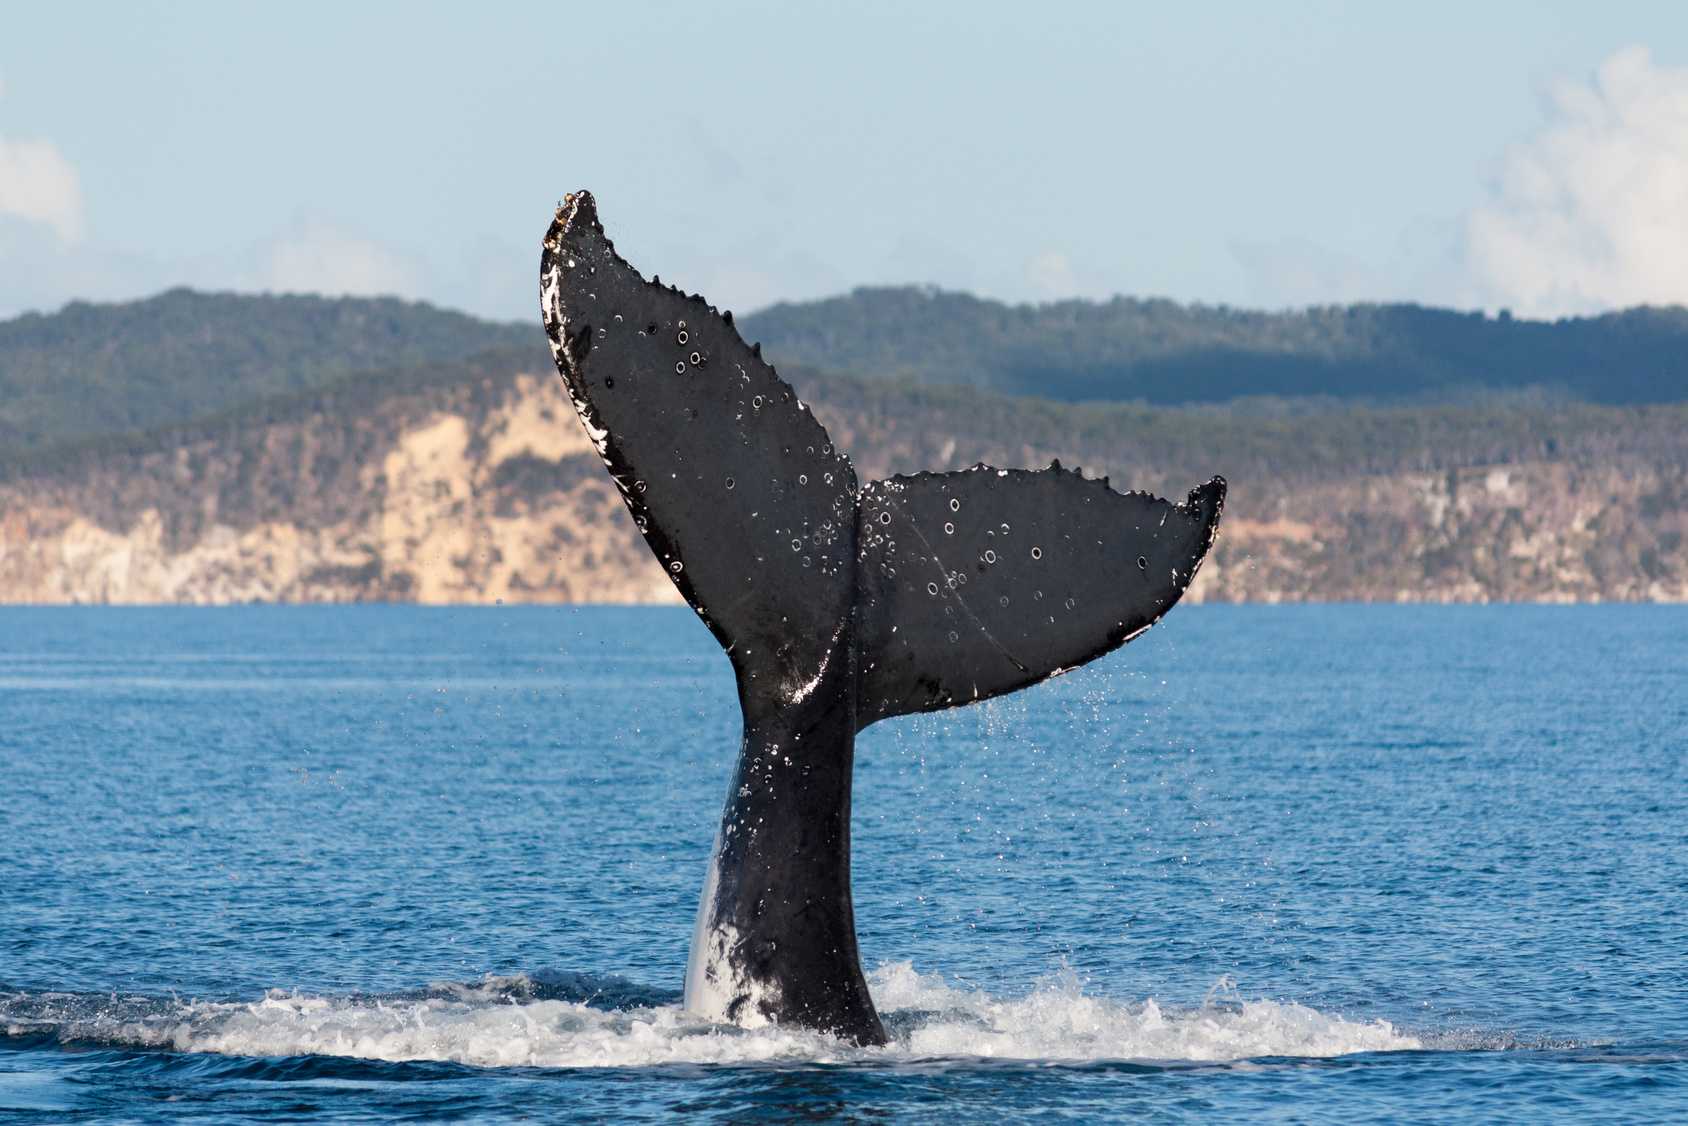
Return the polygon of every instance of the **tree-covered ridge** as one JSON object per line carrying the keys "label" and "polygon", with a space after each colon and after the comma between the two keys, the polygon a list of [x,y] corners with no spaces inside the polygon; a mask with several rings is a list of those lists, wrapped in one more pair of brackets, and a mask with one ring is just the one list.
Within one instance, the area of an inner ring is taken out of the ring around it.
{"label": "tree-covered ridge", "polygon": [[491,323],[463,314],[391,298],[326,298],[317,296],[209,294],[178,288],[146,300],[117,304],[74,303],[53,314],[28,314],[0,323],[0,457],[116,431],[132,431],[203,415],[283,393],[313,388],[357,371],[394,366],[448,362],[491,347],[538,344],[544,339],[538,326]]}
{"label": "tree-covered ridge", "polygon": [[[1176,493],[1218,472],[1242,492],[1265,480],[1301,485],[1350,477],[1534,462],[1605,463],[1636,459],[1681,462],[1688,447],[1688,403],[1609,406],[1586,404],[1524,408],[1489,405],[1440,405],[1379,409],[1355,406],[1330,415],[1220,416],[1132,403],[1082,404],[1009,396],[970,388],[862,378],[791,364],[780,369],[867,480],[898,473],[959,469],[980,460],[995,466],[1041,468],[1053,456],[1115,478],[1115,486]],[[61,445],[0,455],[0,483],[73,475],[205,441],[224,441],[321,415],[372,428],[400,402],[430,404],[411,412],[415,419],[446,405],[483,414],[517,373],[555,374],[548,348],[532,347],[491,349],[462,359],[354,373],[307,388],[140,430],[109,432]]]}
{"label": "tree-covered ridge", "polygon": [[740,319],[741,331],[777,360],[872,376],[967,385],[1013,395],[1072,401],[1142,401],[1154,404],[1211,403],[1252,396],[1329,397],[1382,404],[1483,401],[1485,391],[1548,388],[1549,397],[1609,404],[1688,400],[1688,309],[1643,307],[1599,316],[1539,322],[1403,304],[1338,306],[1274,313],[1120,297],[1100,303],[1079,300],[1013,306],[960,293],[911,288],[859,288],[848,296],[801,304],[780,304]]}
{"label": "tree-covered ridge", "polygon": [[[1688,401],[1688,309],[1643,309],[1547,324],[1409,306],[1366,305],[1272,314],[1128,299],[1018,307],[930,289],[862,289],[844,298],[774,308],[741,318],[740,328],[788,372],[850,372],[911,385],[884,401],[914,398],[914,385],[965,395],[987,390],[1021,400],[1138,402],[1158,406],[1249,401],[1245,410],[1207,405],[1186,418],[1158,412],[1149,428],[1187,443],[1225,433],[1230,451],[1264,440],[1285,458],[1299,442],[1323,449],[1331,420],[1292,424],[1264,421],[1262,397],[1276,397],[1284,415],[1314,404],[1326,415],[1355,408],[1556,406],[1575,400],[1613,405]],[[490,348],[544,349],[538,326],[498,324],[397,299],[244,296],[175,290],[147,300],[117,305],[72,304],[59,312],[0,321],[0,462],[35,461],[50,448],[169,425],[336,383],[357,372],[448,364]],[[1390,412],[1365,426],[1352,419],[1339,425],[1383,454],[1400,438],[1379,431],[1409,425],[1456,426],[1434,410],[1412,422]],[[1103,416],[1079,410],[1061,423],[1082,430],[1102,424]],[[976,405],[984,414],[1019,413],[1006,402],[987,398]]]}
{"label": "tree-covered ridge", "polygon": [[[106,436],[0,461],[0,601],[509,600],[623,601],[672,597],[674,592],[637,533],[577,420],[545,347],[494,350],[458,361],[364,372],[199,419]],[[900,472],[958,469],[973,463],[1038,467],[1058,456],[1065,467],[1174,498],[1217,471],[1232,483],[1219,543],[1190,599],[1688,599],[1688,403],[1519,409],[1447,406],[1253,418],[1124,404],[1074,404],[788,368],[782,370],[866,482]]]}

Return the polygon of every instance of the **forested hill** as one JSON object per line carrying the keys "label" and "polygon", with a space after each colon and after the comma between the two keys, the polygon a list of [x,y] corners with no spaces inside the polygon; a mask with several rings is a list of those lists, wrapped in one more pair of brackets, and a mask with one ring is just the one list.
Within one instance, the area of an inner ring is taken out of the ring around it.
{"label": "forested hill", "polygon": [[[537,327],[498,325],[405,302],[211,296],[179,291],[125,306],[84,306],[0,324],[0,413],[33,442],[0,449],[0,603],[405,599],[427,602],[670,601],[678,595],[636,530],[563,388]],[[1190,599],[1602,599],[1688,601],[1688,402],[1529,407],[1522,400],[1369,410],[1348,396],[1328,415],[1063,401],[839,373],[849,367],[906,376],[964,351],[985,366],[1044,337],[1064,340],[1067,375],[1091,347],[1105,364],[1198,354],[1191,341],[1224,339],[1258,382],[1210,393],[1320,390],[1258,377],[1322,355],[1333,370],[1359,354],[1492,357],[1528,371],[1498,340],[1562,361],[1531,334],[1589,332],[1644,356],[1684,314],[1678,309],[1532,327],[1397,307],[1276,316],[1130,302],[1021,309],[924,291],[882,291],[743,319],[754,340],[780,315],[812,318],[884,299],[891,312],[836,328],[824,368],[774,356],[862,479],[975,464],[1040,467],[1056,458],[1127,488],[1175,497],[1215,472],[1232,482],[1221,538]],[[1137,337],[1102,329],[1134,315]],[[1186,382],[1161,398],[1196,399]],[[890,313],[926,310],[926,324]]]}
{"label": "forested hill", "polygon": [[[783,304],[740,318],[739,329],[785,370],[811,369],[929,384],[960,384],[1013,396],[1071,401],[1139,401],[1161,406],[1245,401],[1239,414],[1297,411],[1452,404],[1546,406],[1575,401],[1612,405],[1688,401],[1688,308],[1643,308],[1589,318],[1534,322],[1403,305],[1364,305],[1271,313],[1128,299],[1018,307],[930,288],[860,289],[845,297],[803,304]],[[28,314],[0,324],[0,463],[102,435],[147,430],[322,386],[356,372],[452,362],[492,348],[542,349],[539,324],[501,324],[398,299],[203,294],[180,288],[143,301],[103,305],[76,302],[51,315]]]}
{"label": "forested hill", "polygon": [[491,347],[542,344],[539,325],[491,323],[463,314],[396,299],[214,294],[175,289],[146,300],[119,304],[72,303],[54,314],[28,314],[0,323],[0,457],[110,432],[141,429],[246,404],[274,394],[309,389],[354,372],[397,365],[449,362]]}
{"label": "forested hill", "polygon": [[[83,443],[34,460],[0,462],[0,603],[410,600],[441,603],[677,601],[677,592],[636,529],[542,346],[485,352],[463,361],[359,374],[208,418]],[[1126,488],[1175,497],[1215,472],[1232,483],[1218,543],[1186,600],[1688,600],[1688,404],[1511,409],[1471,406],[1347,412],[1331,417],[1216,417],[1128,404],[1070,404],[787,369],[786,373],[862,479],[971,465],[1040,466],[1055,458]]]}
{"label": "forested hill", "polygon": [[1072,401],[1143,401],[1154,404],[1213,403],[1254,396],[1323,397],[1381,405],[1486,401],[1528,388],[1541,389],[1540,400],[1618,404],[1688,400],[1688,308],[1641,308],[1599,316],[1540,322],[1408,305],[1358,305],[1273,313],[1125,298],[1012,306],[959,293],[911,288],[861,288],[847,296],[803,304],[783,303],[740,319],[740,330],[774,359],[864,375],[976,386],[1012,395]]}

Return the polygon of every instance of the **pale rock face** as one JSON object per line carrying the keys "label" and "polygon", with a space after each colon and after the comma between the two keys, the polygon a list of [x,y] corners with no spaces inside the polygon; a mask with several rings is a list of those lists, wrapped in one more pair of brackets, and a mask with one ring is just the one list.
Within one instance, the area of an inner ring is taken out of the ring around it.
{"label": "pale rock face", "polygon": [[[551,602],[678,603],[678,594],[643,543],[557,375],[530,371],[480,379],[478,393],[459,385],[405,393],[357,413],[308,412],[235,435],[212,428],[150,453],[74,463],[49,475],[0,484],[0,603],[204,603],[402,600],[436,603]],[[1334,473],[1324,480],[1283,480],[1261,467],[1234,473],[1217,544],[1184,597],[1184,601],[1688,601],[1688,461],[1675,446],[1663,453],[1512,462],[1439,472]],[[1053,456],[1112,477],[1112,486],[1176,496],[1217,469],[1204,455],[1183,469],[1133,452],[1102,432],[1089,439],[1062,421],[968,419],[956,408],[888,412],[866,396],[831,400],[804,396],[866,481],[947,463],[1042,466]]]}
{"label": "pale rock face", "polygon": [[560,462],[567,457],[596,453],[560,378],[520,374],[515,377],[513,393],[506,398],[503,406],[489,414],[482,431],[488,442],[487,464],[495,468],[515,457],[526,455],[543,461]]}
{"label": "pale rock face", "polygon": [[[325,528],[290,520],[261,521],[244,528],[208,522],[192,544],[170,548],[159,508],[145,507],[119,528],[107,527],[78,510],[74,497],[0,495],[0,601],[15,603],[225,603],[393,598],[436,604],[498,601],[678,603],[678,594],[639,540],[556,376],[520,374],[497,405],[481,418],[436,411],[407,428],[357,476],[365,512]],[[508,487],[499,476],[514,462],[539,478],[538,488]],[[188,450],[183,448],[159,466],[177,485],[187,481]],[[200,506],[208,515],[219,508],[213,493]]]}
{"label": "pale rock face", "polygon": [[1578,465],[1561,462],[1525,462],[1502,469],[1470,468],[1439,474],[1414,473],[1363,477],[1305,487],[1275,497],[1276,519],[1265,521],[1226,516],[1215,549],[1184,598],[1189,602],[1333,600],[1427,602],[1478,601],[1688,601],[1688,570],[1681,565],[1688,513],[1670,501],[1680,486],[1674,475],[1655,466]]}
{"label": "pale rock face", "polygon": [[469,434],[465,419],[448,415],[423,428],[405,433],[396,449],[387,454],[383,464],[386,489],[379,525],[382,563],[411,576],[411,598],[426,605],[460,601],[471,581],[464,561],[471,560],[477,547],[475,522],[463,518],[473,496],[470,464],[467,458]]}
{"label": "pale rock face", "polygon": [[[580,511],[580,498],[564,491],[545,496],[523,513],[505,516],[481,503],[498,471],[518,457],[558,466],[568,457],[597,456],[558,380],[521,375],[502,408],[492,412],[474,434],[463,417],[446,415],[405,434],[382,462],[386,488],[379,524],[379,551],[386,572],[410,575],[409,599],[426,604],[497,601],[606,601],[679,602],[678,593],[653,562],[641,568],[643,545],[631,540],[605,544],[559,535],[557,531],[601,522],[601,514]],[[623,577],[606,580],[592,574],[604,558],[615,558]],[[476,436],[485,450],[478,457],[470,450]],[[605,487],[603,503],[621,504]],[[626,572],[638,576],[629,587]]]}
{"label": "pale rock face", "polygon": [[33,513],[23,521],[27,530],[39,529],[42,524],[60,523],[56,534],[28,535],[27,542],[18,543],[8,534],[0,545],[0,574],[6,582],[4,601],[50,603],[169,603],[220,604],[279,600],[299,588],[301,568],[362,563],[362,558],[339,551],[326,534],[301,530],[289,523],[263,523],[243,533],[226,525],[213,525],[205,537],[188,551],[173,554],[162,545],[162,522],[158,510],[148,508],[126,532],[112,532],[75,513]]}

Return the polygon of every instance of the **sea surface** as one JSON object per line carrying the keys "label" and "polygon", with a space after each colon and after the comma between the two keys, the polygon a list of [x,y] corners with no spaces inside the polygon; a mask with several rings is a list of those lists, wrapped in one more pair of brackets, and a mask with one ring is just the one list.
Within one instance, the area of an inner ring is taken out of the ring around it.
{"label": "sea surface", "polygon": [[679,991],[697,899],[740,728],[728,661],[687,609],[354,607],[0,608],[0,1122],[788,1121],[1003,1122],[1688,1122],[1688,607],[1187,606],[1116,655],[1015,697],[871,728],[859,741],[853,823],[855,901],[863,958],[893,1043],[862,1050],[804,1030],[715,1028],[682,1012]]}

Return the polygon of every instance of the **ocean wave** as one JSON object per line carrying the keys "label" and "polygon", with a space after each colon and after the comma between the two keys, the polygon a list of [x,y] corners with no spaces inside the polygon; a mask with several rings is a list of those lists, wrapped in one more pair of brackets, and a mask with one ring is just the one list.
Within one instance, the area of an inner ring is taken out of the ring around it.
{"label": "ocean wave", "polygon": [[446,1061],[485,1067],[641,1067],[682,1064],[891,1062],[966,1059],[1057,1061],[1109,1060],[1230,1062],[1265,1057],[1329,1057],[1356,1053],[1421,1049],[1424,1042],[1382,1020],[1356,1022],[1296,1004],[1261,1000],[1174,1008],[1149,1000],[1131,1003],[1086,994],[1071,973],[1048,978],[1022,998],[998,998],[981,989],[959,989],[902,961],[870,974],[870,988],[893,1040],[884,1048],[858,1048],[821,1033],[775,1027],[749,1031],[711,1024],[684,1013],[672,992],[637,986],[622,979],[556,973],[489,977],[473,983],[439,983],[415,994],[339,997],[273,991],[251,1002],[213,1002],[87,994],[0,992],[0,1026],[9,1036],[53,1036],[63,1042],[258,1057],[319,1055],[391,1061]]}

